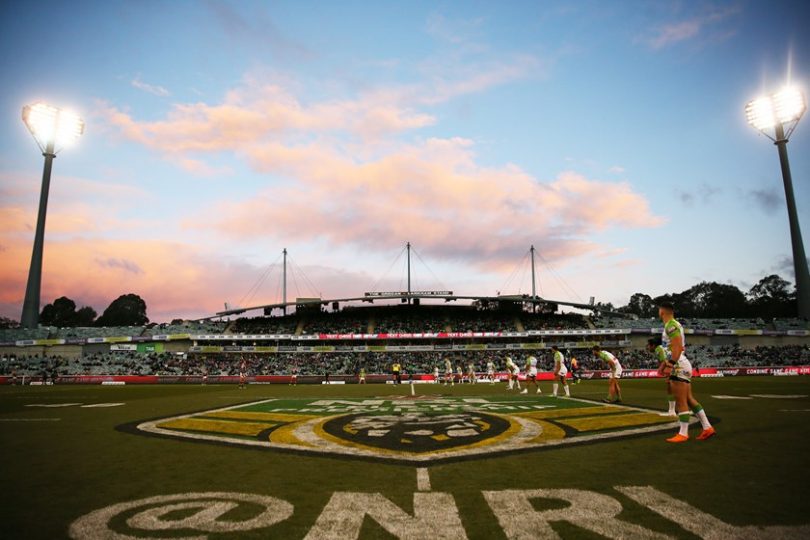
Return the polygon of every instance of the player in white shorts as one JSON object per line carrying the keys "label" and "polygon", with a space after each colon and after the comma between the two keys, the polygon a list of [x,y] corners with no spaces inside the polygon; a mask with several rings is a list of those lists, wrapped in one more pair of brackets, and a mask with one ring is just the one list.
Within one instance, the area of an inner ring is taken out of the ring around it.
{"label": "player in white shorts", "polygon": [[464,380],[464,375],[463,370],[461,364],[458,364],[456,368],[458,380],[460,384],[463,384]]}
{"label": "player in white shorts", "polygon": [[444,385],[450,384],[452,387],[454,384],[454,380],[452,363],[449,358],[445,358],[445,380]]}
{"label": "player in white shorts", "polygon": [[542,392],[537,383],[537,375],[538,371],[537,366],[538,362],[536,357],[532,355],[527,358],[526,363],[527,376],[526,383],[526,388],[522,391],[523,395],[528,393],[528,388],[530,381],[534,386],[538,395]]}
{"label": "player in white shorts", "polygon": [[474,384],[477,382],[476,377],[476,373],[474,363],[470,362],[467,367],[467,375],[470,382],[470,383]]}
{"label": "player in white shorts", "polygon": [[610,370],[609,381],[608,398],[602,401],[609,403],[621,403],[621,391],[619,385],[619,380],[622,374],[622,367],[619,361],[614,355],[607,351],[602,350],[600,346],[595,345],[592,349],[594,356],[608,364]]}
{"label": "player in white shorts", "polygon": [[495,383],[495,368],[494,364],[492,360],[487,361],[487,377],[490,381],[490,385]]}
{"label": "player in white shorts", "polygon": [[670,377],[672,393],[675,397],[677,413],[679,418],[679,433],[666,440],[672,443],[681,443],[689,440],[688,430],[689,426],[690,409],[700,420],[703,430],[697,439],[704,440],[709,438],[716,434],[715,430],[710,423],[702,406],[693,396],[691,383],[692,373],[692,366],[686,355],[685,346],[685,333],[682,326],[674,317],[674,306],[670,303],[664,302],[659,305],[659,315],[664,325],[664,330],[662,334],[662,345],[669,350],[668,359],[668,365],[671,369]]}
{"label": "player in white shorts", "polygon": [[440,379],[439,371],[439,367],[435,365],[433,373],[434,379],[434,383],[438,384]]}
{"label": "player in white shorts", "polygon": [[553,395],[556,398],[558,394],[559,383],[563,384],[564,391],[567,397],[570,397],[570,390],[566,378],[568,370],[565,364],[565,359],[563,354],[556,345],[551,347],[553,352],[554,364],[554,372]]}
{"label": "player in white shorts", "polygon": [[518,366],[514,363],[511,357],[507,357],[506,362],[506,367],[508,375],[508,389],[512,390],[516,383],[518,391],[520,388],[519,376],[520,370]]}

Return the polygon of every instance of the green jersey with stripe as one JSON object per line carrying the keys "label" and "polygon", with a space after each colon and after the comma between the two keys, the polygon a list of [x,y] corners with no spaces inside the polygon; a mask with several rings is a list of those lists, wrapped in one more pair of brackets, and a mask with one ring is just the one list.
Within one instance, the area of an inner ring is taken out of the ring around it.
{"label": "green jersey with stripe", "polygon": [[659,362],[665,362],[669,361],[667,351],[662,345],[659,345],[655,348],[654,353]]}
{"label": "green jersey with stripe", "polygon": [[685,351],[686,346],[685,333],[681,324],[677,320],[673,318],[665,324],[662,337],[663,346],[667,349],[671,349],[671,340],[681,337],[682,341],[682,345]]}

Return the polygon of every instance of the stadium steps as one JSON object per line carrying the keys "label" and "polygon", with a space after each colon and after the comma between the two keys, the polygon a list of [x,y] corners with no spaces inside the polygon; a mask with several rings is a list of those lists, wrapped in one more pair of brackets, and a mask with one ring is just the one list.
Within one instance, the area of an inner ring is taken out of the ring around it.
{"label": "stadium steps", "polygon": [[514,319],[514,323],[515,327],[517,330],[517,332],[523,332],[525,331],[525,327],[519,317],[515,317]]}

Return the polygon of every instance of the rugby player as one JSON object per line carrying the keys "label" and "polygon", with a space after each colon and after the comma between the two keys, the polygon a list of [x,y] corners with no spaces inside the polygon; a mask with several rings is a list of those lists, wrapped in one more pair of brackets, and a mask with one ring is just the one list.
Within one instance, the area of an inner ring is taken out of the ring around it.
{"label": "rugby player", "polygon": [[495,368],[494,363],[491,358],[487,363],[487,377],[490,381],[490,384],[495,384]]}
{"label": "rugby player", "polygon": [[359,377],[358,384],[366,384],[366,375],[365,368],[363,367],[362,366],[359,372]]}
{"label": "rugby player", "polygon": [[526,363],[527,376],[526,383],[526,388],[520,393],[524,394],[528,394],[528,390],[529,382],[533,384],[536,389],[536,393],[540,395],[541,391],[536,381],[537,377],[537,358],[532,355],[527,358]]}
{"label": "rugby player", "polygon": [[246,389],[246,362],[243,358],[241,361],[239,375],[239,389]]}
{"label": "rugby player", "polygon": [[444,385],[447,385],[449,380],[450,385],[453,386],[454,384],[454,379],[452,363],[449,358],[445,358],[445,380]]}
{"label": "rugby player", "polygon": [[433,376],[434,378],[434,383],[437,384],[440,382],[440,375],[439,368],[438,366],[434,366]]}
{"label": "rugby player", "polygon": [[468,364],[467,371],[467,375],[471,384],[476,384],[477,381],[475,367],[473,362],[469,362]]}
{"label": "rugby player", "polygon": [[676,411],[676,403],[672,391],[672,383],[669,379],[671,372],[671,368],[669,367],[668,354],[667,350],[663,347],[661,338],[652,338],[648,340],[647,350],[653,354],[659,362],[658,372],[659,376],[667,377],[668,413],[661,413],[662,416],[677,416]]}
{"label": "rugby player", "polygon": [[512,390],[516,382],[518,390],[522,389],[520,388],[519,375],[520,371],[518,366],[514,363],[511,357],[506,357],[506,367],[508,375],[508,389]]}
{"label": "rugby player", "polygon": [[570,390],[566,378],[568,370],[565,364],[565,359],[563,354],[556,345],[551,347],[554,359],[554,373],[553,396],[557,398],[558,392],[559,382],[562,383],[566,396],[566,397],[570,397]]}
{"label": "rugby player", "polygon": [[573,381],[574,379],[574,384],[580,384],[581,380],[580,370],[579,363],[576,357],[572,355],[569,350],[568,354],[570,355],[571,372]]}
{"label": "rugby player", "polygon": [[459,384],[463,384],[464,380],[464,375],[463,370],[461,364],[457,364],[457,377],[458,375]]}
{"label": "rugby player", "polygon": [[602,401],[609,403],[621,403],[621,392],[618,381],[621,377],[622,371],[622,367],[619,361],[614,355],[607,351],[602,350],[600,346],[594,345],[592,349],[594,356],[608,364],[610,369],[608,397]]}
{"label": "rugby player", "polygon": [[682,325],[674,318],[674,306],[668,302],[662,302],[659,306],[659,316],[664,324],[664,329],[662,335],[662,344],[669,352],[667,363],[671,370],[670,378],[672,391],[676,401],[676,407],[679,420],[679,433],[666,440],[672,443],[681,443],[690,440],[688,435],[690,410],[700,419],[703,430],[697,437],[698,440],[705,440],[717,434],[711,425],[701,404],[693,397],[691,385],[692,367],[685,353],[685,335]]}

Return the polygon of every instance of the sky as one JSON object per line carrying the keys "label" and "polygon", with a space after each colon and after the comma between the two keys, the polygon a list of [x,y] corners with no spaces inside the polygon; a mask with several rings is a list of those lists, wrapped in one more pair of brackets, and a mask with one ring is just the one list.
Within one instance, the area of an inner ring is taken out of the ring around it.
{"label": "sky", "polygon": [[[0,315],[19,319],[30,261],[43,161],[19,114],[23,106],[40,100],[77,113],[86,121],[85,134],[55,159],[48,211],[41,303],[65,295],[100,312],[118,295],[133,292],[145,298],[152,321],[208,316],[228,305],[246,307],[280,300],[280,252],[287,247],[291,261],[288,295],[333,298],[404,288],[404,244],[413,243],[413,287],[476,295],[531,292],[526,254],[531,244],[537,248],[538,294],[558,300],[624,303],[634,291],[655,295],[682,290],[703,279],[735,284],[745,290],[770,272],[793,279],[790,240],[777,152],[769,140],[745,123],[745,102],[791,83],[810,91],[810,3],[799,1],[358,2],[138,1],[31,2],[8,0],[0,10]],[[789,149],[801,224],[810,237],[810,119],[803,119],[791,138]]]}

